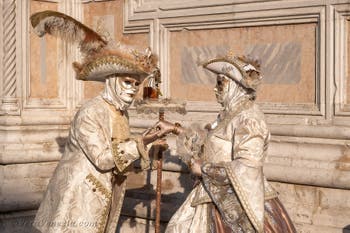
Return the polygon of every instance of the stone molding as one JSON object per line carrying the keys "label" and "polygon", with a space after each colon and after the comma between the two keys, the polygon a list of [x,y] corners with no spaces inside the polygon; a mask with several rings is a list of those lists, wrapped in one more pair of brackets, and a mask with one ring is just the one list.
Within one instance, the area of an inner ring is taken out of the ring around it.
{"label": "stone molding", "polygon": [[18,82],[19,84],[18,76],[18,65],[17,63],[18,59],[17,41],[18,29],[16,23],[18,15],[16,5],[16,0],[3,0],[1,6],[2,28],[2,51],[0,52],[1,56],[2,66],[2,77],[0,110],[0,115],[18,115],[20,112],[20,106],[18,92]]}
{"label": "stone molding", "polygon": [[349,101],[350,96],[348,96],[346,88],[349,81],[348,72],[349,74],[348,59],[349,56],[348,51],[348,35],[350,35],[349,28],[348,24],[350,23],[350,8],[349,4],[340,4],[336,5],[332,8],[332,12],[335,23],[334,28],[334,49],[335,47],[334,55],[335,67],[334,72],[336,92],[335,95],[335,116],[350,116],[350,106]]}
{"label": "stone molding", "polygon": [[[307,23],[317,23],[316,40],[315,48],[316,52],[316,87],[315,102],[311,104],[298,103],[294,104],[274,103],[260,103],[261,108],[267,113],[268,123],[273,124],[331,125],[336,115],[347,115],[349,114],[335,110],[337,102],[334,98],[336,87],[333,82],[334,72],[337,72],[337,67],[343,67],[344,61],[335,60],[336,67],[334,67],[334,56],[343,59],[347,59],[339,53],[344,51],[345,42],[342,33],[342,47],[337,48],[338,42],[333,37],[339,30],[345,30],[337,15],[333,18],[333,9],[338,9],[344,21],[348,13],[348,0],[306,0],[297,2],[290,0],[255,1],[245,0],[232,2],[227,0],[213,1],[189,1],[184,5],[182,1],[138,0],[125,0],[124,29],[125,33],[132,33],[149,32],[152,49],[159,54],[161,71],[165,79],[162,85],[162,91],[167,97],[171,96],[170,89],[170,83],[167,79],[170,69],[168,62],[169,54],[169,35],[172,31],[185,30],[228,28],[247,26],[277,25]],[[214,103],[189,101],[188,108],[197,112],[214,112],[217,108]],[[343,119],[336,124],[350,125],[348,119]],[[343,83],[346,77],[340,77]],[[341,92],[338,96],[343,96]]]}
{"label": "stone molding", "polygon": [[96,2],[111,1],[114,1],[112,0],[81,0],[81,3],[85,3]]}

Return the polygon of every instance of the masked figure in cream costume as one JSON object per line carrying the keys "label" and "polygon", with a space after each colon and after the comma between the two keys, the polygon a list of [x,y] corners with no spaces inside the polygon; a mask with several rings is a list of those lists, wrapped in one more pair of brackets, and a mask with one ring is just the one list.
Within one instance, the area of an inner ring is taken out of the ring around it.
{"label": "masked figure in cream costume", "polygon": [[140,85],[147,76],[160,74],[155,66],[156,60],[149,50],[144,53],[119,47],[112,50],[106,41],[95,32],[68,16],[58,12],[47,11],[34,14],[31,19],[34,30],[40,37],[47,33],[58,36],[67,41],[78,41],[81,50],[85,56],[84,64],[73,63],[79,80],[91,80],[105,82],[105,88],[101,94],[84,104],[76,114],[71,124],[64,154],[57,167],[49,183],[46,193],[35,218],[34,226],[43,233],[69,232],[94,233],[115,232],[123,201],[125,189],[125,182],[128,169],[135,160],[141,158],[141,166],[146,170],[149,166],[149,160],[145,145],[157,139],[156,132],[141,136],[131,136],[129,128],[127,109],[133,101],[139,89]]}
{"label": "masked figure in cream costume", "polygon": [[200,181],[171,219],[165,233],[195,233],[199,232],[204,233],[232,232],[237,233],[269,232],[280,233],[297,232],[278,198],[276,193],[266,180],[263,173],[263,163],[266,156],[270,134],[264,119],[264,115],[254,103],[256,89],[262,78],[260,74],[259,67],[253,60],[234,56],[225,57],[211,60],[204,64],[204,68],[216,74],[217,83],[214,90],[218,102],[224,107],[219,114],[216,121],[202,129],[194,126],[189,129],[185,129],[178,125],[163,121],[158,123],[158,127],[164,135],[170,132],[179,134],[177,141],[177,152],[184,160],[189,162],[192,171]]}

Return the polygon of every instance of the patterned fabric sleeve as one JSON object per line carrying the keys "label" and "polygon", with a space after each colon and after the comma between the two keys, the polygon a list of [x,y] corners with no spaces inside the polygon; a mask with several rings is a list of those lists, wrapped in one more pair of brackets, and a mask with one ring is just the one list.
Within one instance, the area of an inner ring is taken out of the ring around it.
{"label": "patterned fabric sleeve", "polygon": [[141,166],[145,169],[149,167],[149,160],[147,148],[144,145],[140,137],[133,137],[121,142],[113,142],[103,129],[98,118],[94,113],[89,112],[85,112],[77,116],[74,127],[75,138],[89,160],[97,167],[101,170],[110,170],[117,166],[118,172],[123,172],[133,162],[141,157],[142,161]]}
{"label": "patterned fabric sleeve", "polygon": [[88,112],[82,112],[76,116],[74,128],[75,137],[79,145],[84,152],[84,153],[88,158],[95,166],[101,170],[111,170],[115,165],[113,157],[111,141],[105,133],[99,123],[96,116],[92,113]]}
{"label": "patterned fabric sleeve", "polygon": [[150,162],[147,151],[141,139],[135,138],[136,139],[131,139],[124,142],[115,143],[111,143],[113,144],[112,149],[113,147],[113,156],[115,164],[119,172],[123,172],[131,163],[140,158],[140,154],[141,156],[141,165],[143,169],[145,169],[149,168],[149,164]]}
{"label": "patterned fabric sleeve", "polygon": [[255,167],[263,167],[263,162],[267,148],[268,144],[267,142],[269,138],[269,132],[264,121],[260,121],[256,119],[250,119],[248,118],[243,120],[242,124],[236,129],[234,139],[234,149],[233,147],[234,155],[234,159],[239,161],[244,164],[248,166]]}
{"label": "patterned fabric sleeve", "polygon": [[233,161],[225,164],[226,171],[237,196],[247,216],[257,232],[263,232],[264,206],[264,187],[263,164],[266,154],[269,137],[269,132],[262,117],[254,117],[243,115],[235,131],[233,139]]}

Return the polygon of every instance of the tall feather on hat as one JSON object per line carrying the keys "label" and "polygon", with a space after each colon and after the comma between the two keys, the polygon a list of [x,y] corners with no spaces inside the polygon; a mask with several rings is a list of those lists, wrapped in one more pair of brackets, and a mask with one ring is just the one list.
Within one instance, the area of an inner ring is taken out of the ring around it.
{"label": "tall feather on hat", "polygon": [[124,74],[140,76],[145,76],[159,74],[157,66],[157,57],[147,48],[143,53],[134,49],[129,49],[121,45],[114,47],[100,35],[92,29],[71,17],[62,13],[54,11],[44,11],[33,14],[30,18],[34,31],[40,38],[47,33],[58,37],[67,42],[74,42],[79,44],[79,48],[85,57],[83,63],[74,62],[73,67],[76,72],[76,78],[80,80],[84,80],[103,81],[111,75],[114,74]]}
{"label": "tall feather on hat", "polygon": [[107,45],[107,41],[104,40],[101,36],[91,29],[73,18],[69,16],[59,12],[51,11],[44,11],[33,14],[30,18],[33,27],[36,34],[40,37],[44,36],[47,33],[61,38],[64,40],[74,42],[78,42],[80,47],[81,52],[85,54],[97,53],[104,47]]}

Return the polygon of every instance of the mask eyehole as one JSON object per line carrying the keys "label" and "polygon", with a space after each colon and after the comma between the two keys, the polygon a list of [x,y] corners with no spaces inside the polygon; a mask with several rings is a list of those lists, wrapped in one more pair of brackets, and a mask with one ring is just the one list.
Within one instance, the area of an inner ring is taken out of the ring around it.
{"label": "mask eyehole", "polygon": [[127,80],[126,80],[123,82],[127,85],[131,85],[131,81]]}

